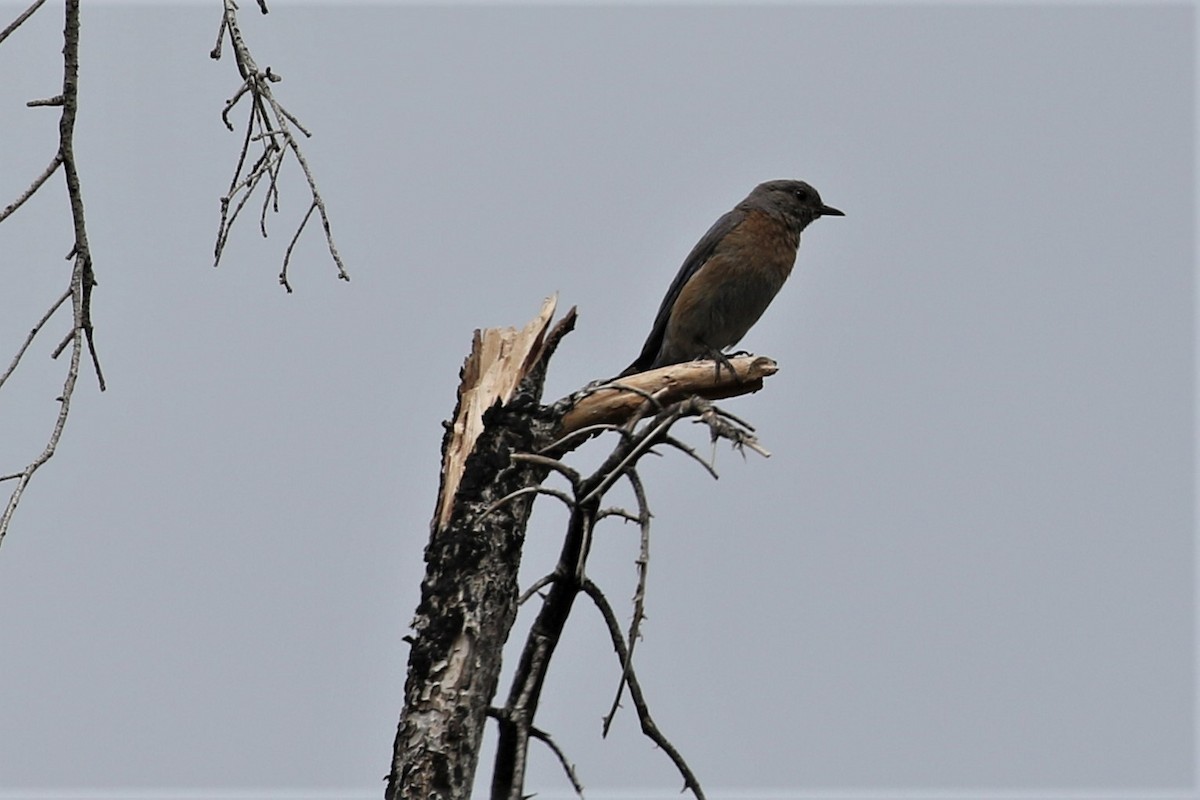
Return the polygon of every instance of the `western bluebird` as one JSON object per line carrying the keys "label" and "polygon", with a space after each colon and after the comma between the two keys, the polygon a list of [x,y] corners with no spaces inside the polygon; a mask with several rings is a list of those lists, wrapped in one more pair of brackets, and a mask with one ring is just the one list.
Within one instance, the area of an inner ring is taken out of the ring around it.
{"label": "western bluebird", "polygon": [[824,205],[817,191],[804,181],[776,180],[760,184],[741,203],[719,218],[689,253],[666,293],[640,355],[620,377],[705,356],[729,364],[722,351],[738,342],[759,318],[780,289],[793,268],[802,230],[817,218],[826,215],[844,216],[843,211]]}

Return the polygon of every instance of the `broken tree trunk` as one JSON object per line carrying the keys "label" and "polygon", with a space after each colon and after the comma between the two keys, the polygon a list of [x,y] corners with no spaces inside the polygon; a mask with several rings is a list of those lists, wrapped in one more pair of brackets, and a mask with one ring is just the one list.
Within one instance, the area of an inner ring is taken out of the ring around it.
{"label": "broken tree trunk", "polygon": [[[619,422],[645,412],[648,403],[657,406],[695,395],[716,399],[759,390],[763,377],[776,372],[770,358],[732,357],[734,372],[714,370],[712,361],[676,365],[622,379],[623,389],[593,386],[549,406],[540,403],[548,361],[561,338],[574,327],[574,308],[551,329],[555,300],[549,298],[536,318],[519,331],[509,328],[476,331],[471,352],[462,368],[456,413],[443,439],[441,485],[425,556],[427,567],[413,626],[404,701],[385,793],[386,800],[466,800],[471,793],[485,722],[497,688],[503,648],[516,617],[519,588],[517,582],[525,531],[533,500],[549,469],[534,459],[513,459],[513,454],[543,452],[560,437],[602,423]],[[557,456],[569,451],[586,438],[550,448]]]}
{"label": "broken tree trunk", "polygon": [[534,496],[520,497],[485,513],[496,501],[516,491],[539,484],[545,477],[544,469],[509,459],[513,452],[530,452],[541,437],[538,429],[551,424],[538,413],[547,360],[560,338],[574,325],[573,311],[546,334],[555,305],[552,298],[523,330],[491,329],[475,334],[472,350],[463,366],[455,416],[444,435],[441,486],[425,556],[427,568],[413,625],[404,708],[395,740],[393,761],[385,794],[387,800],[407,798],[467,798],[470,794],[487,710],[497,687],[503,646],[516,615],[517,577],[526,523]]}

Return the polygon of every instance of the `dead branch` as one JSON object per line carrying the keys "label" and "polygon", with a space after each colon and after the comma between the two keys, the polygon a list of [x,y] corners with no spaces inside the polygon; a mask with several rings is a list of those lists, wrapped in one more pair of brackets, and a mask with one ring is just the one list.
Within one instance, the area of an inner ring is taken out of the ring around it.
{"label": "dead branch", "polygon": [[[588,477],[581,479],[569,469],[574,496],[566,534],[555,569],[535,586],[549,586],[541,607],[527,635],[498,724],[499,731],[491,791],[492,800],[520,800],[524,795],[525,766],[530,733],[549,666],[577,595],[591,583],[585,574],[596,522],[604,513],[599,508],[607,490],[623,476],[631,482],[638,502],[641,547],[637,561],[638,581],[634,596],[634,612],[626,645],[618,629],[622,670],[617,695],[604,723],[605,734],[616,712],[624,685],[635,694],[636,681],[631,658],[645,614],[646,581],[649,563],[649,523],[651,517],[645,492],[636,471],[637,460],[657,444],[674,442],[668,431],[683,417],[695,417],[720,423],[709,426],[716,436],[742,441],[753,436],[748,430],[731,425],[708,400],[694,396],[668,405],[636,428],[628,427],[604,462]],[[702,800],[699,785],[682,759],[653,724],[639,688],[634,696],[644,732],[668,751],[685,777],[685,784]],[[720,380],[709,366],[702,370],[708,381]],[[638,411],[655,405],[641,398]],[[551,460],[542,464],[549,470]]]}
{"label": "dead branch", "polygon": [[[775,368],[770,358],[740,358],[720,374],[707,362],[679,366],[588,387],[547,407],[537,402],[549,357],[575,321],[573,311],[552,329],[553,300],[523,329],[478,330],[462,370],[457,407],[443,442],[442,480],[426,553],[427,569],[412,636],[405,696],[385,798],[430,797],[464,800],[470,795],[483,721],[491,715],[500,727],[491,787],[492,800],[517,800],[523,796],[530,739],[543,738],[534,722],[549,667],[578,593],[600,594],[586,574],[596,521],[612,517],[639,523],[640,537],[632,621],[624,635],[604,600],[621,666],[616,697],[604,723],[607,731],[626,687],[636,703],[643,732],[667,751],[694,795],[702,800],[700,785],[678,752],[655,726],[636,676],[632,657],[646,616],[651,513],[636,465],[661,444],[682,451],[712,470],[691,448],[672,435],[672,427],[685,417],[705,421],[712,435],[744,447],[757,446],[752,429],[719,409],[701,395],[722,396],[753,392]],[[557,498],[570,510],[567,529],[555,568],[521,593],[516,585],[525,528],[534,499],[543,493]],[[499,676],[501,651],[521,604],[537,596],[542,601],[519,655],[503,707],[489,711]],[[609,431],[616,443],[594,471],[586,475],[561,460],[564,454]],[[638,511],[601,506],[608,491],[622,478],[631,481]],[[553,472],[565,478],[567,490],[545,488],[540,484]]]}
{"label": "dead branch", "polygon": [[501,507],[521,497],[529,495],[545,495],[554,497],[560,501],[569,508],[574,504],[574,499],[562,491],[546,487],[536,486],[526,486],[500,498],[483,510],[475,521],[478,522]]}
{"label": "dead branch", "polygon": [[643,620],[649,559],[650,527],[651,514],[643,485],[636,471],[631,469],[627,475],[635,494],[639,511],[637,518],[640,530],[640,547],[638,557],[635,562],[637,570],[637,583],[633,599],[633,613],[627,638],[628,644],[627,652],[622,659],[623,665],[618,687],[609,711],[604,718],[602,728],[602,736],[607,736],[620,704],[624,688],[631,670],[633,653],[640,636],[640,628]]}
{"label": "dead branch", "polygon": [[678,439],[674,437],[665,437],[664,443],[682,452],[697,462],[701,466],[715,479],[719,477],[712,463],[701,458],[694,448]]}
{"label": "dead branch", "polygon": [[522,593],[518,599],[517,604],[522,605],[541,589],[553,582],[556,578],[555,574],[551,573],[537,580],[527,589]]}
{"label": "dead branch", "polygon": [[[675,765],[684,780],[684,790],[691,790],[697,800],[705,800],[705,796],[697,778],[677,749],[664,735],[653,720],[634,670],[630,665],[625,671],[625,681],[628,685],[636,708],[643,733],[665,752]],[[622,636],[619,623],[613,610],[600,589],[589,580],[583,583],[583,591],[589,596],[600,611],[608,628],[613,646],[620,661],[625,665],[628,661],[628,650]]]}
{"label": "dead branch", "polygon": [[69,288],[50,307],[30,331],[23,343],[14,356],[4,374],[0,376],[0,387],[2,387],[15,370],[26,352],[33,341],[49,320],[65,301],[73,295]]}
{"label": "dead branch", "polygon": [[0,222],[2,222],[24,204],[54,173],[62,163],[61,147],[55,154],[50,163],[40,175],[34,179],[22,194],[0,212]]}
{"label": "dead branch", "polygon": [[699,424],[706,424],[710,429],[711,442],[715,443],[718,439],[722,438],[730,441],[736,450],[742,451],[746,448],[753,450],[763,457],[769,457],[770,453],[758,443],[757,439],[753,434],[753,428],[746,423],[724,410],[713,407],[704,412],[695,422]]}
{"label": "dead branch", "polygon": [[577,795],[582,800],[584,788],[577,775],[574,765],[570,763],[565,754],[549,734],[534,726],[530,726],[530,735],[546,744],[555,755]]}
{"label": "dead branch", "polygon": [[549,590],[527,637],[499,724],[500,731],[491,790],[493,800],[521,800],[524,795],[525,770],[529,737],[548,667],[579,589],[596,510],[595,506],[581,506],[577,504],[572,510],[568,531],[559,560],[549,584]]}
{"label": "dead branch", "polygon": [[23,12],[15,18],[13,22],[0,31],[0,44],[44,4],[45,0],[35,0],[35,2]]}
{"label": "dead branch", "polygon": [[[577,775],[574,765],[570,763],[565,753],[549,734],[535,726],[531,726],[530,731],[531,737],[539,740],[546,744],[556,757],[570,782],[577,796],[582,800],[584,788]],[[498,720],[504,718],[505,711],[491,706],[488,710],[488,716]]]}
{"label": "dead branch", "polygon": [[559,460],[536,454],[514,453],[513,459],[522,462],[541,465],[564,476],[573,487],[577,487],[581,478],[580,473]]}
{"label": "dead branch", "polygon": [[[91,316],[91,292],[96,284],[86,229],[82,191],[73,149],[73,137],[78,104],[79,0],[66,0],[63,55],[63,81],[58,150],[50,164],[31,184],[29,188],[0,215],[0,223],[8,217],[42,186],[59,167],[63,166],[74,232],[73,245],[68,256],[73,262],[67,291],[54,302],[33,327],[13,358],[0,381],[0,387],[14,373],[35,338],[69,296],[72,307],[71,326],[61,345],[52,353],[56,357],[69,343],[71,354],[62,390],[57,399],[59,405],[54,424],[42,452],[21,470],[4,476],[4,480],[15,480],[15,485],[0,518],[0,542],[1,544],[25,490],[36,471],[53,456],[62,436],[76,384],[85,338],[101,391],[106,387],[94,343]],[[6,28],[0,40],[12,32],[42,4],[38,1]]]}
{"label": "dead branch", "polygon": [[778,368],[774,361],[766,357],[738,356],[729,359],[735,373],[722,369],[717,375],[710,360],[687,362],[637,374],[595,386],[562,401],[569,409],[563,414],[560,435],[566,435],[588,426],[606,423],[623,423],[644,413],[641,409],[647,397],[653,397],[661,407],[688,397],[697,396],[712,400],[756,392],[762,388],[764,378],[774,374]]}
{"label": "dead branch", "polygon": [[[315,211],[320,217],[328,251],[336,267],[338,279],[350,280],[335,243],[326,207],[309,164],[292,130],[292,126],[307,138],[312,134],[274,96],[270,85],[283,79],[269,68],[259,70],[238,24],[236,0],[224,0],[224,8],[215,46],[209,54],[214,59],[221,58],[223,41],[228,38],[242,82],[222,110],[222,119],[229,130],[235,130],[228,114],[245,99],[249,97],[245,133],[229,189],[220,201],[220,218],[214,254],[214,267],[219,264],[230,234],[239,214],[259,186],[265,182],[259,221],[260,232],[267,237],[266,218],[268,211],[279,212],[279,177],[286,155],[290,152],[305,177],[311,200],[287,245],[278,279],[288,293],[292,292],[288,271],[294,247]],[[262,148],[247,171],[246,166],[253,145]],[[263,15],[268,11],[264,0],[258,0]]]}

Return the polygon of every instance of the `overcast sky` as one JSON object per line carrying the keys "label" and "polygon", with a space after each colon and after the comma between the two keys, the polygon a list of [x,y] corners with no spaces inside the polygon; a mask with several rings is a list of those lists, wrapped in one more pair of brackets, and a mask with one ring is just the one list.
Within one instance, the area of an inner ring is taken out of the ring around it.
{"label": "overcast sky", "polygon": [[[1195,9],[1190,5],[437,6],[274,3],[265,19],[244,1],[242,26],[259,63],[284,76],[276,95],[315,135],[304,143],[352,281],[338,282],[316,225],[296,249],[289,296],[274,277],[306,199],[293,164],[267,241],[246,218],[217,270],[210,267],[219,207],[242,139],[222,127],[219,110],[238,85],[233,59],[210,61],[219,5],[85,5],[77,152],[98,282],[92,309],[108,392],[85,369],[58,455],[36,476],[0,552],[0,795],[246,791],[380,797],[402,697],[408,633],[437,486],[441,435],[473,328],[525,324],[551,292],[581,317],[551,364],[547,400],[621,369],[636,355],[677,266],[709,225],[763,179],[804,178],[847,216],[816,221],[804,234],[795,274],[742,346],[780,362],[764,391],[725,404],[757,427],[771,459],[717,451],[718,482],[675,453],[643,471],[655,519],[647,619],[636,665],[657,720],[715,798],[755,791],[807,797],[1193,797],[1196,790],[1195,487]],[[679,778],[625,709],[607,741],[599,731],[620,674],[598,616],[581,602],[551,671],[538,719],[574,759],[589,795],[676,796]],[[51,158],[58,112],[23,104],[60,91],[61,9],[50,3],[0,47],[0,203],[7,204]],[[0,228],[0,362],[66,285],[70,236],[61,177]],[[58,318],[0,397],[0,473],[18,470],[40,450],[51,427],[64,367],[47,356],[66,328]],[[596,542],[594,573],[626,616],[635,578],[636,530],[615,522]],[[551,568],[565,513],[543,499],[529,529],[525,581]],[[570,790],[552,758],[535,742],[528,789],[555,798]],[[2,24],[24,7],[4,3]]]}

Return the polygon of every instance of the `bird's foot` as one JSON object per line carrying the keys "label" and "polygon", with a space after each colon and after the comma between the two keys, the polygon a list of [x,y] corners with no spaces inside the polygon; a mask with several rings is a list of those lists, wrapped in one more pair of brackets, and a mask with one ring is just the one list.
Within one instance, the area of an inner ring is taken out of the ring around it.
{"label": "bird's foot", "polygon": [[727,356],[722,351],[715,349],[710,349],[706,357],[714,361],[714,379],[720,382],[721,374],[721,369],[724,368],[728,370],[735,383],[740,384],[743,382]]}

